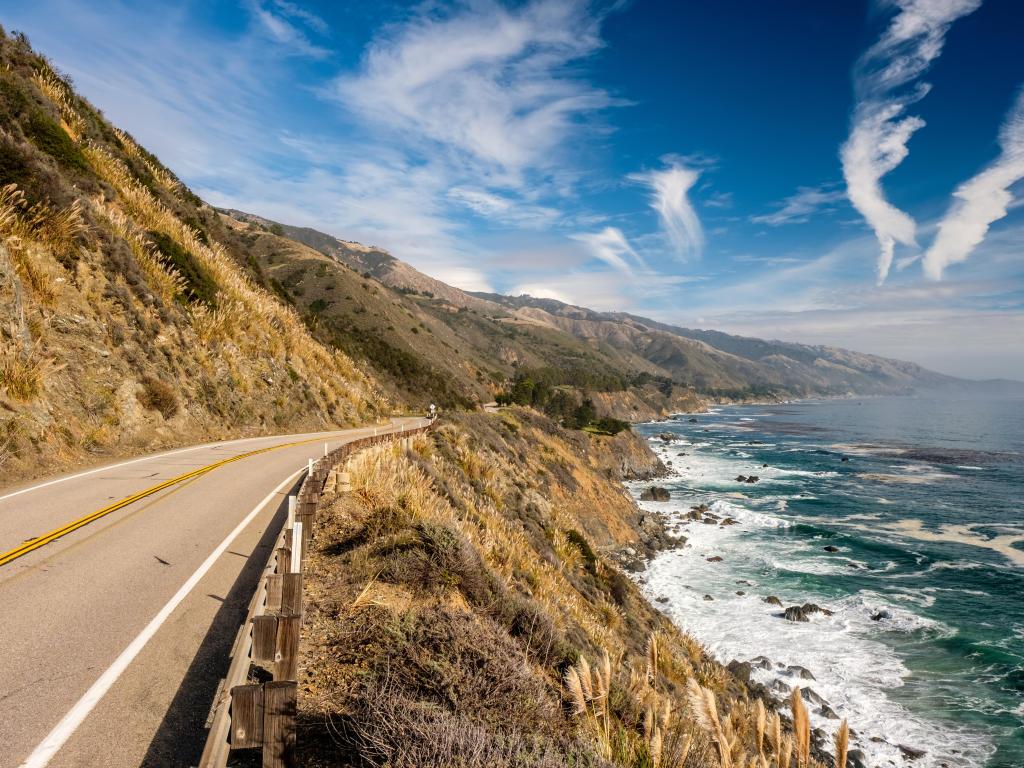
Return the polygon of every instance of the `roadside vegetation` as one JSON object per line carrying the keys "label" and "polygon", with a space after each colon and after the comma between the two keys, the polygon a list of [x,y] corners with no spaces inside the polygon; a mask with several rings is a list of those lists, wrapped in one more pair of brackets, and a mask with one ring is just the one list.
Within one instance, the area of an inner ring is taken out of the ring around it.
{"label": "roadside vegetation", "polygon": [[348,355],[315,339],[300,315],[254,281],[239,263],[239,254],[222,243],[219,217],[128,135],[110,126],[22,36],[0,32],[0,473],[9,480],[81,462],[89,455],[113,455],[214,437],[351,424],[390,410],[382,393]]}
{"label": "roadside vegetation", "polygon": [[354,490],[323,514],[306,584],[310,618],[304,631],[299,744],[304,766],[674,766],[735,768],[832,765],[832,759],[813,744],[799,692],[787,712],[778,712],[653,609],[615,563],[613,553],[627,547],[643,549],[644,516],[622,492],[613,468],[645,456],[647,472],[657,463],[640,439],[628,432],[612,437],[565,431],[532,410],[512,408],[495,415],[459,415],[404,451],[392,445],[360,453],[349,465]]}

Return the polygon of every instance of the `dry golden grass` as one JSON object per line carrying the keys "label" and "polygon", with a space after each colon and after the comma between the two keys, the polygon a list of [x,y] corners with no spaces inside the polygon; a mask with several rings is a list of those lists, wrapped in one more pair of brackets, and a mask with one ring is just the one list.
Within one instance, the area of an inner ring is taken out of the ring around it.
{"label": "dry golden grass", "polygon": [[84,135],[84,122],[73,106],[73,97],[70,89],[49,67],[38,71],[33,75],[32,81],[40,90],[58,109],[61,115],[61,126],[74,142],[80,141]]}

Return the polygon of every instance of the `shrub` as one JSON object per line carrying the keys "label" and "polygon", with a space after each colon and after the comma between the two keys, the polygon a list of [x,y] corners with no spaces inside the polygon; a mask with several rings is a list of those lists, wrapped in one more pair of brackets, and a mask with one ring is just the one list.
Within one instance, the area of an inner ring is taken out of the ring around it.
{"label": "shrub", "polygon": [[48,154],[64,167],[74,169],[85,172],[89,170],[89,166],[79,147],[74,143],[62,127],[56,122],[41,112],[35,111],[30,116],[25,125],[25,132],[29,139],[41,150]]}
{"label": "shrub", "polygon": [[159,231],[151,231],[147,233],[157,249],[177,271],[185,282],[186,290],[186,296],[191,302],[199,301],[211,306],[215,306],[218,287],[216,283],[198,261],[173,238]]}
{"label": "shrub", "polygon": [[138,400],[146,409],[159,411],[166,420],[172,417],[180,410],[178,400],[172,387],[157,378],[150,376],[144,376],[141,381],[143,390]]}

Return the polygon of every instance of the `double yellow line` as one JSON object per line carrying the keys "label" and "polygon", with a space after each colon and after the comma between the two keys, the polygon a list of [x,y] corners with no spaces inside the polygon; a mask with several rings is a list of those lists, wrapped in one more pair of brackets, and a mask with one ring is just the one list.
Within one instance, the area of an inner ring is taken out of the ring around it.
{"label": "double yellow line", "polygon": [[260,449],[237,455],[172,478],[68,523],[61,527],[25,542],[19,546],[0,555],[0,567],[5,565],[76,530],[104,516],[181,482],[201,476],[223,466],[243,459],[275,450],[316,442],[321,442],[324,438],[316,438],[308,440],[293,442]]}

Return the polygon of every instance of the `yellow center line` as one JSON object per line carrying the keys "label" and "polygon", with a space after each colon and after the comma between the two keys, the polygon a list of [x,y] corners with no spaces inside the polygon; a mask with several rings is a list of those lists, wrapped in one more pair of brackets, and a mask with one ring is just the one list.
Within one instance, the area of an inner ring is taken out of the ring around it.
{"label": "yellow center line", "polygon": [[4,566],[21,557],[109,514],[176,484],[205,474],[225,465],[253,456],[276,450],[325,440],[321,437],[307,440],[288,443],[255,450],[234,456],[208,465],[167,480],[77,519],[38,537],[30,539],[19,546],[0,555],[0,566]]}

